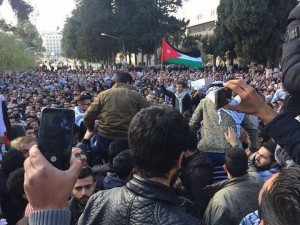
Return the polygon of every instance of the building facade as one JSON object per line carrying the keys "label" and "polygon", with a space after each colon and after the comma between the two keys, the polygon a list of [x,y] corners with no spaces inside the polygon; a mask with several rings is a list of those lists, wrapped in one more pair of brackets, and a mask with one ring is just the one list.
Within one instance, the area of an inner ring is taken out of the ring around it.
{"label": "building facade", "polygon": [[57,32],[43,32],[41,35],[41,36],[43,40],[43,46],[45,47],[47,56],[49,56],[60,57],[61,55],[62,50],[61,49],[61,44],[62,36],[61,32],[55,31]]}
{"label": "building facade", "polygon": [[220,0],[183,0],[183,4],[182,8],[178,14],[180,18],[185,18],[185,19],[190,21],[190,22],[187,29],[187,34],[190,35],[201,35],[203,36],[208,35],[212,35],[214,31],[216,25],[217,17],[217,7],[219,6]]}

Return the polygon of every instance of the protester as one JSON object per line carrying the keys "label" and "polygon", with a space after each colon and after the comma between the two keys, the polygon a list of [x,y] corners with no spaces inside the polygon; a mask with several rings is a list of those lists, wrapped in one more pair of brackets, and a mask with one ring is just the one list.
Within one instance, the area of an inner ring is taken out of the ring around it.
{"label": "protester", "polygon": [[128,133],[128,129],[130,122],[136,113],[140,111],[141,109],[149,106],[148,102],[139,94],[135,91],[130,88],[133,84],[133,79],[129,73],[119,73],[116,78],[116,82],[112,88],[99,94],[87,111],[84,118],[84,122],[89,132],[94,132],[94,127],[95,121],[100,114],[100,121],[101,126],[98,127],[98,134],[96,134],[97,140],[97,149],[100,154],[107,155],[107,151],[110,143],[116,140],[126,140]]}
{"label": "protester", "polygon": [[32,146],[37,144],[37,138],[30,136],[25,136],[24,138],[23,136],[20,142],[20,149],[19,149],[23,154],[25,158],[28,158],[29,154],[29,151]]}
{"label": "protester", "polygon": [[[9,150],[3,157],[0,173],[0,197],[1,209],[3,216],[7,220],[9,224],[15,224],[22,218],[25,208],[27,204],[26,197],[24,200],[24,196],[22,192],[24,180],[24,170],[19,170],[18,169],[22,168],[25,158],[21,152],[16,150]],[[14,173],[14,172],[18,170],[19,171],[14,174]]]}
{"label": "protester", "polygon": [[[129,127],[129,139],[130,149],[132,149],[136,174],[130,182],[124,188],[117,188],[106,191],[99,192],[91,197],[85,210],[79,220],[79,224],[90,224],[97,223],[99,224],[108,222],[112,224],[135,223],[147,223],[147,221],[158,224],[200,224],[200,221],[188,215],[180,208],[177,197],[169,188],[172,177],[178,173],[184,153],[187,148],[189,129],[187,122],[179,112],[170,108],[152,107],[143,110],[135,116]],[[64,179],[58,178],[61,172],[52,167],[44,158],[36,147],[30,149],[30,156],[25,163],[26,178],[32,181],[36,179],[44,179],[33,188],[29,182],[25,180],[25,189],[31,204],[35,210],[50,209],[61,209],[61,210],[45,211],[36,211],[29,215],[31,223],[40,223],[36,220],[43,218],[43,213],[52,213],[48,219],[56,217],[61,225],[69,223],[70,216],[67,212],[62,210],[64,206],[68,197],[68,193],[74,183],[73,175],[77,173],[80,166],[79,162],[73,158],[71,160],[71,167],[67,174],[65,174]],[[52,190],[63,183],[68,182],[54,198],[50,190],[46,195],[39,194],[33,195],[35,188],[41,189],[47,182],[50,175],[54,180],[48,189]],[[48,171],[45,177],[42,171]],[[41,197],[45,200],[41,205]],[[43,221],[44,225],[46,225],[48,221]],[[33,168],[32,164],[38,163]]]}
{"label": "protester", "polygon": [[[207,153],[208,155],[213,161],[215,167],[214,174],[214,182],[216,182],[227,178],[226,174],[222,167],[224,163],[224,158],[226,153],[231,147],[226,141],[224,136],[224,132],[226,132],[228,127],[233,127],[239,136],[241,127],[245,128],[248,134],[250,142],[248,147],[253,151],[257,151],[258,128],[251,122],[249,116],[242,113],[238,113],[234,111],[223,109],[215,110],[215,106],[213,102],[210,98],[210,95],[215,91],[219,90],[223,86],[222,82],[215,82],[210,87],[207,92],[206,98],[202,99],[199,104],[194,113],[192,118],[189,123],[192,131],[197,132],[201,126],[201,140],[199,141],[198,148],[200,150]],[[239,140],[237,145],[242,146],[241,142]]]}
{"label": "protester", "polygon": [[86,95],[80,95],[77,99],[77,105],[79,105],[74,108],[75,114],[75,123],[80,129],[79,136],[79,140],[81,140],[83,138],[86,131],[86,128],[83,122],[84,118],[84,114],[88,109],[91,104],[91,97],[90,97]]}
{"label": "protester", "polygon": [[227,225],[237,224],[249,213],[255,211],[258,207],[258,201],[257,201],[259,192],[263,184],[262,178],[255,172],[247,172],[248,168],[248,158],[245,152],[233,149],[227,151],[225,158],[224,168],[227,173],[229,179],[220,182],[205,188],[205,192],[212,197],[206,210],[204,217],[204,221],[206,225],[220,225],[218,224]]}
{"label": "protester", "polygon": [[19,168],[10,174],[7,183],[8,192],[7,195],[1,197],[1,208],[3,212],[8,223],[9,224],[15,224],[20,220],[23,218],[24,213],[26,206],[28,203],[25,193],[23,183],[24,185],[24,170],[23,168]]}
{"label": "protester", "polygon": [[76,225],[81,215],[82,214],[89,199],[95,192],[96,183],[94,178],[92,169],[89,167],[83,167],[81,170],[72,192],[73,197],[69,200],[68,205],[68,207],[71,212],[71,225]]}
{"label": "protester", "polygon": [[207,197],[202,189],[208,185],[212,184],[213,178],[213,164],[211,160],[204,152],[197,150],[197,135],[193,132],[191,132],[188,145],[188,149],[185,153],[185,158],[183,159],[182,168],[181,172],[180,177],[182,181],[182,185],[188,190],[188,196],[190,200],[194,203],[197,209],[199,215],[202,219],[207,206],[210,199]]}
{"label": "protester", "polygon": [[97,181],[97,188],[101,190],[103,189],[103,180],[105,176],[106,176],[108,172],[112,172],[112,166],[114,158],[120,153],[128,149],[128,142],[126,141],[115,141],[110,144],[108,152],[108,162],[102,165],[97,165],[93,167],[93,171],[95,178]]}
{"label": "protester", "polygon": [[[278,173],[280,169],[278,163],[275,158],[275,153],[277,145],[277,144],[272,141],[267,141],[269,142],[264,142],[261,147],[258,151],[249,156],[248,164],[251,171],[254,171],[258,173],[263,179],[265,181],[270,178],[273,174]],[[225,137],[228,142],[233,148],[242,150],[244,149],[239,148],[237,142],[237,135],[233,128],[228,127],[228,132],[225,133]]]}
{"label": "protester", "polygon": [[298,166],[285,169],[276,176],[276,174],[267,187],[262,190],[259,210],[262,222],[261,223],[262,225],[281,224],[289,225],[296,224],[300,224],[300,217],[299,213],[300,205],[299,199],[300,187],[300,175],[300,170],[299,166]]}
{"label": "protester", "polygon": [[164,86],[164,85],[163,81],[159,81],[161,89],[165,95],[172,99],[172,103],[173,107],[174,107],[182,113],[186,111],[191,111],[192,109],[192,104],[191,97],[189,94],[188,88],[187,90],[186,88],[186,84],[182,81],[178,81],[176,87],[176,92],[174,93],[170,91],[167,90]]}
{"label": "protester", "polygon": [[126,185],[128,181],[132,178],[133,172],[133,159],[132,152],[129,150],[120,153],[113,159],[112,168],[112,172],[108,172],[106,177],[103,180],[103,190],[106,190],[111,189],[117,187],[122,187]]}

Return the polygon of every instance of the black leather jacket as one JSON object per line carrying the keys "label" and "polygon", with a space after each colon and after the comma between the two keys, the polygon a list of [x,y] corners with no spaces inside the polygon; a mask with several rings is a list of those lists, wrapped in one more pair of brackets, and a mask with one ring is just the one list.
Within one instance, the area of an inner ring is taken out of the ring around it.
{"label": "black leather jacket", "polygon": [[188,190],[189,196],[187,196],[195,205],[201,218],[203,217],[205,211],[209,201],[210,197],[206,196],[203,190],[205,186],[212,184],[213,180],[213,164],[210,158],[203,152],[196,150],[192,155],[184,159],[181,173],[180,177],[182,181],[183,186]]}
{"label": "black leather jacket", "polygon": [[185,213],[180,207],[180,203],[177,197],[173,191],[164,185],[135,176],[125,187],[112,189],[107,191],[101,191],[93,195],[90,199],[79,221],[78,225],[98,225],[102,224],[117,225],[130,224],[135,225],[142,224],[187,225],[202,224],[199,220]]}

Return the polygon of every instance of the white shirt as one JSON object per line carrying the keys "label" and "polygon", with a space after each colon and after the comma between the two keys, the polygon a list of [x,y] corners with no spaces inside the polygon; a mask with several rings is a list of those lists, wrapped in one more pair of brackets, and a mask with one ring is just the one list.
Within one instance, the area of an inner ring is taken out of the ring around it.
{"label": "white shirt", "polygon": [[287,94],[286,91],[285,91],[281,88],[277,90],[272,100],[272,104],[273,102],[277,102],[279,99],[284,100]]}

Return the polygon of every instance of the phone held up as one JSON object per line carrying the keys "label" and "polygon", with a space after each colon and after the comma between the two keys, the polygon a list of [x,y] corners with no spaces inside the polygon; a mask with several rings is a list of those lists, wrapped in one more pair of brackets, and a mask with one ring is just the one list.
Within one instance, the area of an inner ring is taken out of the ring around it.
{"label": "phone held up", "polygon": [[219,89],[214,92],[215,98],[215,109],[217,110],[224,107],[225,106],[229,104],[232,100],[232,90],[228,89],[223,87]]}
{"label": "phone held up", "polygon": [[38,146],[40,150],[45,157],[52,165],[61,170],[65,170],[69,169],[70,164],[69,164],[71,156],[72,142],[73,133],[75,120],[75,113],[73,110],[67,109],[47,108],[42,109],[41,122],[39,130]]}

